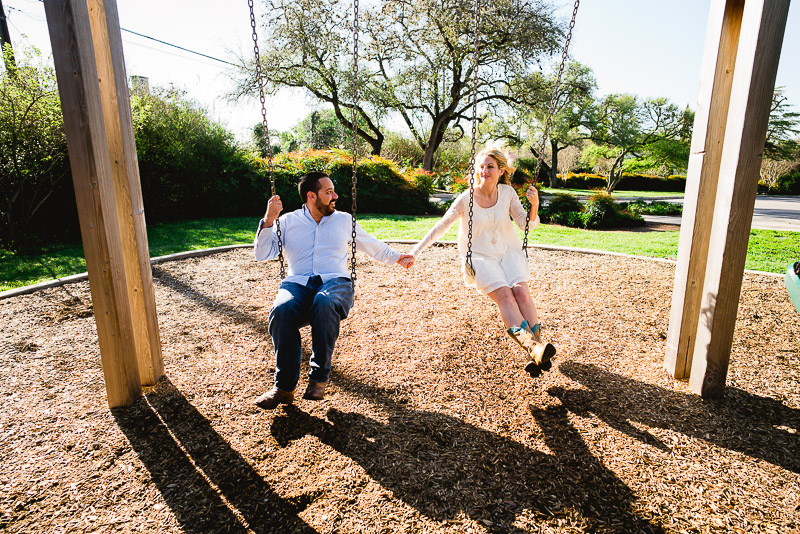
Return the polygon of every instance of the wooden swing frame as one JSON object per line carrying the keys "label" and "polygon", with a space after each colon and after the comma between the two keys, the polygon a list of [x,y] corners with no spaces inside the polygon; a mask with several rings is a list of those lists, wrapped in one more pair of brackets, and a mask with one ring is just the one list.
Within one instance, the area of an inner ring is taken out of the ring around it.
{"label": "wooden swing frame", "polygon": [[[691,389],[705,397],[718,397],[724,391],[756,191],[758,172],[790,0],[712,0],[687,181],[687,186],[664,367],[676,378],[689,378]],[[154,384],[164,373],[144,215],[116,0],[44,0],[56,70],[109,405],[115,407],[131,405],[141,394],[142,385]]]}

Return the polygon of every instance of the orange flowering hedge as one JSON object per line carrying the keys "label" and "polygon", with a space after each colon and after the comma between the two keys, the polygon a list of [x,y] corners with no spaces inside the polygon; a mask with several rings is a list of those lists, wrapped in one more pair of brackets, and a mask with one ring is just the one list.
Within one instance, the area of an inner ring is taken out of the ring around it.
{"label": "orange flowering hedge", "polygon": [[[438,214],[437,208],[430,203],[431,177],[425,171],[417,170],[403,172],[390,160],[375,155],[358,160],[356,182],[356,208],[360,213],[410,214]],[[277,192],[283,201],[285,211],[300,208],[301,202],[297,189],[300,178],[309,171],[325,171],[331,178],[338,196],[337,209],[348,212],[352,210],[352,162],[349,152],[335,149],[331,150],[313,150],[278,154],[273,159],[273,171]],[[264,192],[265,200],[269,197],[270,189],[268,165],[265,159],[256,159],[255,164],[258,176],[257,190]]]}

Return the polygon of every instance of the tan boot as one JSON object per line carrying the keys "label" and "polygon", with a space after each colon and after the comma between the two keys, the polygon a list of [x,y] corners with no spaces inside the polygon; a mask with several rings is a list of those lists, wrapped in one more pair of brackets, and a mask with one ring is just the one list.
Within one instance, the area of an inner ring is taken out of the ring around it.
{"label": "tan boot", "polygon": [[506,333],[529,354],[530,354],[533,349],[536,345],[536,341],[528,330],[519,328],[509,328]]}
{"label": "tan boot", "polygon": [[[529,357],[533,357],[531,355],[537,344],[535,340],[527,329],[517,328],[507,329],[508,335],[525,350]],[[541,375],[541,370],[538,364],[533,361],[529,361],[525,366],[524,369],[531,377],[535,378]]]}
{"label": "tan boot", "polygon": [[261,408],[267,410],[275,409],[280,404],[291,404],[294,399],[294,391],[284,391],[280,390],[276,387],[273,387],[272,389],[258,397],[254,401],[255,404]]}
{"label": "tan boot", "polygon": [[551,369],[552,365],[551,359],[556,356],[556,348],[550,343],[543,343],[541,340],[541,332],[539,328],[534,332],[532,327],[529,327],[532,336],[536,342],[536,345],[531,352],[531,358],[543,371],[547,371]]}

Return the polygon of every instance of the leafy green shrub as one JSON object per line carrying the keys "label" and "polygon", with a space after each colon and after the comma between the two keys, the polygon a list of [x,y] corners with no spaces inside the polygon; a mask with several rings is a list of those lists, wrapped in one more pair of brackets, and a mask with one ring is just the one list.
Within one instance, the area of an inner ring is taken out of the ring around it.
{"label": "leafy green shrub", "polygon": [[424,155],[424,151],[415,140],[406,138],[397,133],[392,132],[387,134],[382,147],[381,154],[388,159],[397,162],[401,167],[410,168],[416,168],[421,167]]}
{"label": "leafy green shrub", "polygon": [[[682,176],[673,175],[665,178],[656,176],[639,174],[623,174],[622,180],[616,185],[615,190],[641,191],[670,191],[679,192],[684,191],[686,178]],[[607,185],[607,179],[601,175],[588,173],[568,173],[566,177],[562,177],[564,188],[571,189],[605,189]]]}
{"label": "leafy green shrub", "polygon": [[664,215],[666,216],[681,215],[683,207],[681,203],[677,203],[662,201],[646,201],[638,198],[637,200],[629,203],[620,203],[620,208],[633,215],[641,215],[645,214],[652,215]]}
{"label": "leafy green shrub", "polygon": [[640,191],[657,191],[680,192],[685,191],[686,181],[686,177],[674,175],[665,178],[651,175],[637,174],[623,174],[622,178],[614,190]]}
{"label": "leafy green shrub", "polygon": [[232,134],[210,119],[205,111],[186,99],[182,93],[174,90],[157,90],[152,94],[132,93],[131,106],[136,140],[143,199],[148,222],[258,213],[263,207],[254,194],[252,184],[254,176],[248,155],[234,141]]}
{"label": "leafy green shrub", "polygon": [[434,180],[437,174],[432,171],[426,171],[423,169],[416,169],[407,173],[417,187],[422,188],[429,195],[434,192]]}
{"label": "leafy green shrub", "polygon": [[566,211],[564,212],[556,212],[551,214],[548,222],[559,225],[577,228],[582,228],[583,226],[582,211]]}
{"label": "leafy green shrub", "polygon": [[584,228],[591,229],[603,228],[615,217],[615,202],[612,196],[604,193],[597,193],[587,201],[581,218],[583,223]]}
{"label": "leafy green shrub", "polygon": [[641,215],[632,214],[622,210],[620,206],[611,195],[604,192],[598,192],[591,197],[586,201],[585,208],[582,218],[584,228],[589,229],[628,227],[640,226],[645,224]]}
{"label": "leafy green shrub", "polygon": [[586,173],[568,173],[566,177],[562,177],[563,187],[569,189],[604,189],[607,183],[606,179],[601,175]]}
{"label": "leafy green shrub", "polygon": [[580,228],[592,229],[639,226],[644,224],[644,220],[638,215],[629,213],[621,209],[612,196],[600,191],[583,203],[578,198],[571,195],[563,194],[555,195],[539,212],[542,222]]}
{"label": "leafy green shrub", "polygon": [[787,195],[800,195],[800,172],[795,172],[784,176],[779,179],[774,191],[776,194]]}
{"label": "leafy green shrub", "polygon": [[[438,209],[429,202],[429,183],[419,179],[418,170],[401,174],[393,162],[377,156],[371,156],[358,161],[356,209],[361,213],[422,214],[439,213]],[[286,212],[300,207],[301,200],[297,191],[297,183],[304,174],[313,170],[325,171],[331,178],[338,195],[337,208],[343,211],[352,211],[352,162],[348,153],[341,150],[314,150],[281,154],[272,159],[277,192],[281,197]],[[258,178],[256,187],[260,192],[265,204],[270,189],[266,161],[257,161]]]}
{"label": "leafy green shrub", "polygon": [[[63,234],[68,229],[77,230],[77,217],[70,176],[66,142],[54,69],[44,64],[37,50],[23,48],[21,55],[17,50],[16,65],[0,72],[0,241],[8,246],[15,247],[29,243],[35,234],[39,237]],[[5,57],[12,53],[9,46],[2,51]]]}
{"label": "leafy green shrub", "polygon": [[583,207],[580,201],[574,196],[566,194],[556,194],[544,205],[539,209],[539,215],[542,222],[552,222],[556,224],[565,224],[561,222],[563,213],[575,212],[579,213],[583,211]]}

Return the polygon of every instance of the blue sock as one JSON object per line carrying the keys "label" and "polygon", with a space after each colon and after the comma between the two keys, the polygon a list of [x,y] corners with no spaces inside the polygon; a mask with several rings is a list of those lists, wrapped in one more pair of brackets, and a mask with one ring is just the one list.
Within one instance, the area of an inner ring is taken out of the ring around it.
{"label": "blue sock", "polygon": [[535,334],[540,330],[540,323],[537,323],[531,327],[530,328],[532,333]]}

